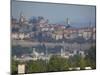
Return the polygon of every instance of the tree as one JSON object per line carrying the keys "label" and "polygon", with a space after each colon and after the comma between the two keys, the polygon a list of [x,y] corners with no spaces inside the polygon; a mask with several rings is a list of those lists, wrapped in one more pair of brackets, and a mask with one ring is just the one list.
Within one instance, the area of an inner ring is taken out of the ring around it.
{"label": "tree", "polygon": [[80,67],[80,62],[81,56],[79,55],[76,55],[72,56],[68,59],[70,67]]}
{"label": "tree", "polygon": [[13,74],[17,74],[17,69],[18,61],[16,61],[12,59],[11,62],[12,60],[11,65],[11,73]]}
{"label": "tree", "polygon": [[87,65],[87,60],[83,57],[80,55],[75,55],[73,56],[68,59],[70,67],[74,68],[79,67],[82,69],[86,69],[85,68]]}
{"label": "tree", "polygon": [[61,71],[68,70],[68,62],[66,58],[63,58],[59,56],[52,56],[50,60],[49,59],[48,68],[47,66],[48,71]]}
{"label": "tree", "polygon": [[79,64],[80,62],[80,67],[81,69],[85,69],[85,68],[87,65],[85,58],[81,57],[80,61]]}
{"label": "tree", "polygon": [[16,56],[20,57],[22,54],[26,54],[29,53],[29,55],[32,51],[32,48],[27,47],[23,47],[19,45],[15,46],[12,46],[12,56],[16,55]]}
{"label": "tree", "polygon": [[86,60],[88,61],[88,65],[92,67],[94,70],[96,67],[96,48],[97,47],[93,46],[88,50],[87,51]]}
{"label": "tree", "polygon": [[31,61],[27,62],[27,73],[31,73],[42,72],[46,72],[46,65],[45,61],[41,60],[36,60],[38,61]]}

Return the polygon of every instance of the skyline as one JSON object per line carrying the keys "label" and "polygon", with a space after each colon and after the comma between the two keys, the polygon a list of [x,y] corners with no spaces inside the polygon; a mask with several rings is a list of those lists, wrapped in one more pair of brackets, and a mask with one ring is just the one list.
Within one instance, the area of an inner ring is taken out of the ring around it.
{"label": "skyline", "polygon": [[66,18],[69,18],[71,22],[71,25],[76,26],[74,25],[79,26],[81,26],[79,25],[84,26],[90,24],[90,21],[92,25],[95,25],[96,17],[96,8],[95,6],[79,5],[62,4],[47,3],[31,2],[12,1],[12,9],[11,13],[12,11],[12,16],[15,18],[19,19],[20,14],[22,11],[23,15],[24,16],[28,19],[29,19],[33,16],[37,17],[39,16],[43,16],[44,18],[49,20],[49,23],[54,23],[65,24],[66,20],[65,22]]}

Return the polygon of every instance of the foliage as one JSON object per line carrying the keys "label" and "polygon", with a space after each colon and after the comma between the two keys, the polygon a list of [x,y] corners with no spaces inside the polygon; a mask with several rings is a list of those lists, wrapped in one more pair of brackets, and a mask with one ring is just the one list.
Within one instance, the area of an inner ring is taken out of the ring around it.
{"label": "foliage", "polygon": [[18,61],[16,61],[12,59],[11,62],[12,60],[11,67],[11,73],[13,74],[17,74],[17,69]]}
{"label": "foliage", "polygon": [[64,58],[57,56],[52,56],[50,60],[49,59],[48,67],[48,71],[61,71],[68,70],[68,62],[66,58]]}
{"label": "foliage", "polygon": [[88,65],[90,65],[94,70],[96,67],[96,47],[94,46],[90,48],[87,52],[86,59],[88,62],[87,61]]}
{"label": "foliage", "polygon": [[40,72],[46,72],[46,66],[45,62],[41,60],[36,60],[38,61],[31,61],[27,62],[27,73],[31,73]]}
{"label": "foliage", "polygon": [[12,56],[16,55],[17,56],[21,56],[23,54],[27,54],[32,52],[32,48],[27,47],[23,47],[18,45],[16,46],[12,46]]}
{"label": "foliage", "polygon": [[[30,73],[43,72],[47,72],[62,71],[66,71],[70,69],[68,68],[73,68],[80,67],[80,69],[85,69],[85,67],[91,67],[93,69],[97,68],[96,67],[96,48],[95,47],[91,47],[88,51],[87,49],[87,53],[86,57],[82,57],[81,55],[77,55],[79,54],[69,57],[68,59],[60,56],[56,56],[56,55],[51,57],[49,61],[46,62],[45,60],[29,61],[27,61],[25,62],[26,66],[26,73]],[[12,67],[11,65],[12,71],[12,73],[17,73],[17,69],[18,61],[16,61],[12,60],[12,65],[11,63]]]}

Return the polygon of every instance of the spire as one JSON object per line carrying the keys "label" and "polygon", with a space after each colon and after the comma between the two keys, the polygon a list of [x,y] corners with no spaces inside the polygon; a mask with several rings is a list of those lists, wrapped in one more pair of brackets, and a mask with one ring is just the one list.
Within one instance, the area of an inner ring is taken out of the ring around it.
{"label": "spire", "polygon": [[24,17],[22,12],[20,12],[19,24],[20,23],[22,25],[26,22],[26,18]]}
{"label": "spire", "polygon": [[66,23],[66,28],[69,28],[70,26],[70,21],[68,17],[67,16]]}
{"label": "spire", "polygon": [[70,21],[68,17],[66,20],[67,25],[70,25]]}

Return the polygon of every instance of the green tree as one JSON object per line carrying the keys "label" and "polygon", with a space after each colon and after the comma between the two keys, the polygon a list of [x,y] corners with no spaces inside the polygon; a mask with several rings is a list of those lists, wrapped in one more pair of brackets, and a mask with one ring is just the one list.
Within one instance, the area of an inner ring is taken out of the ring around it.
{"label": "green tree", "polygon": [[42,72],[46,72],[46,65],[45,61],[41,60],[36,60],[38,61],[31,61],[27,62],[27,72],[29,73]]}
{"label": "green tree", "polygon": [[16,61],[12,59],[11,62],[12,60],[11,65],[11,73],[13,74],[17,74],[18,69],[17,71],[17,69],[18,61]]}
{"label": "green tree", "polygon": [[68,70],[69,64],[68,66],[68,62],[66,58],[63,58],[59,56],[52,56],[50,59],[47,67],[48,71],[61,71]]}
{"label": "green tree", "polygon": [[86,61],[87,59],[87,64],[93,68],[91,69],[95,69],[96,67],[96,46],[92,46],[88,51],[87,49]]}
{"label": "green tree", "polygon": [[75,56],[71,56],[68,60],[69,60],[70,67],[79,67],[80,66],[80,62],[81,56],[79,55],[73,55]]}
{"label": "green tree", "polygon": [[87,65],[87,60],[83,57],[80,55],[75,55],[73,56],[68,59],[69,61],[69,63],[70,67],[74,68],[77,67],[81,67],[79,68],[84,69]]}
{"label": "green tree", "polygon": [[87,67],[86,63],[87,65],[85,58],[83,57],[82,56],[80,60],[79,64],[80,62],[80,67],[81,69],[85,69],[86,65]]}

